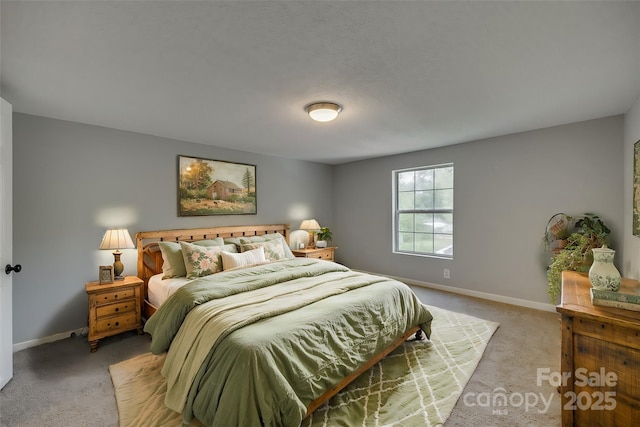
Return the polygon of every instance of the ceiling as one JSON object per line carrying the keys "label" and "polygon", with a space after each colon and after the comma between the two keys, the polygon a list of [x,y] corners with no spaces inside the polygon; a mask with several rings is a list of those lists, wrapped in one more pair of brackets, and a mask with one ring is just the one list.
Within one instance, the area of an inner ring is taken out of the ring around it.
{"label": "ceiling", "polygon": [[[138,1],[1,1],[0,6],[0,93],[19,112],[96,125],[275,156],[334,164],[449,145],[512,133],[625,113],[640,94],[640,2],[276,1]],[[331,123],[312,122],[303,110],[307,103],[321,100],[337,101],[345,107],[339,117]]]}

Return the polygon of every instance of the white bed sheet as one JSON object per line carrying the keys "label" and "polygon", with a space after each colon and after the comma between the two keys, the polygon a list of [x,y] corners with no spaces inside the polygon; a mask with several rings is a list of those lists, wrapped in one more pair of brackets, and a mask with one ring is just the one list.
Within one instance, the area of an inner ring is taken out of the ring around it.
{"label": "white bed sheet", "polygon": [[149,280],[147,291],[147,300],[156,307],[158,307],[171,295],[178,289],[185,284],[192,280],[185,277],[162,279],[163,275],[162,273],[153,275]]}

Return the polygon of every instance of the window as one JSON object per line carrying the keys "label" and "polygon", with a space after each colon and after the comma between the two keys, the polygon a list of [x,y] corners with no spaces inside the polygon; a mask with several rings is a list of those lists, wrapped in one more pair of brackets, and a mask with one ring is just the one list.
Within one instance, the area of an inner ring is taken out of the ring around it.
{"label": "window", "polygon": [[440,165],[393,171],[394,199],[394,252],[418,255],[453,258],[453,204],[454,182],[454,168],[453,164]]}

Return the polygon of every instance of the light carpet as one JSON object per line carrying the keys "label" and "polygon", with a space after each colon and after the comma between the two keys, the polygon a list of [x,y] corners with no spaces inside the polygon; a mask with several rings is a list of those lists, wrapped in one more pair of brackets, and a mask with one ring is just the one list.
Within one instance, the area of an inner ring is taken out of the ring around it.
{"label": "light carpet", "polygon": [[[498,327],[497,323],[427,305],[434,317],[431,340],[418,342],[409,341],[399,347],[305,419],[301,425],[310,427],[341,426],[435,426],[443,424],[449,416],[469,379],[475,370],[490,339]],[[121,427],[170,427],[182,425],[181,415],[163,406],[166,383],[160,372],[165,355],[157,356],[147,353],[113,365],[109,368],[114,385]],[[202,426],[197,420],[191,426]]]}

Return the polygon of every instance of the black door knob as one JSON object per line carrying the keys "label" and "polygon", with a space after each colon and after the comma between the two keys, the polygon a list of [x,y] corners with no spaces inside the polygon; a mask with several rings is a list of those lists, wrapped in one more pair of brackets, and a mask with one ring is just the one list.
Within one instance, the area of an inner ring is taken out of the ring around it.
{"label": "black door knob", "polygon": [[21,271],[22,267],[20,264],[16,264],[16,265],[12,267],[10,264],[7,264],[5,268],[5,272],[6,274],[10,274],[13,270],[14,271],[17,273],[19,273]]}

